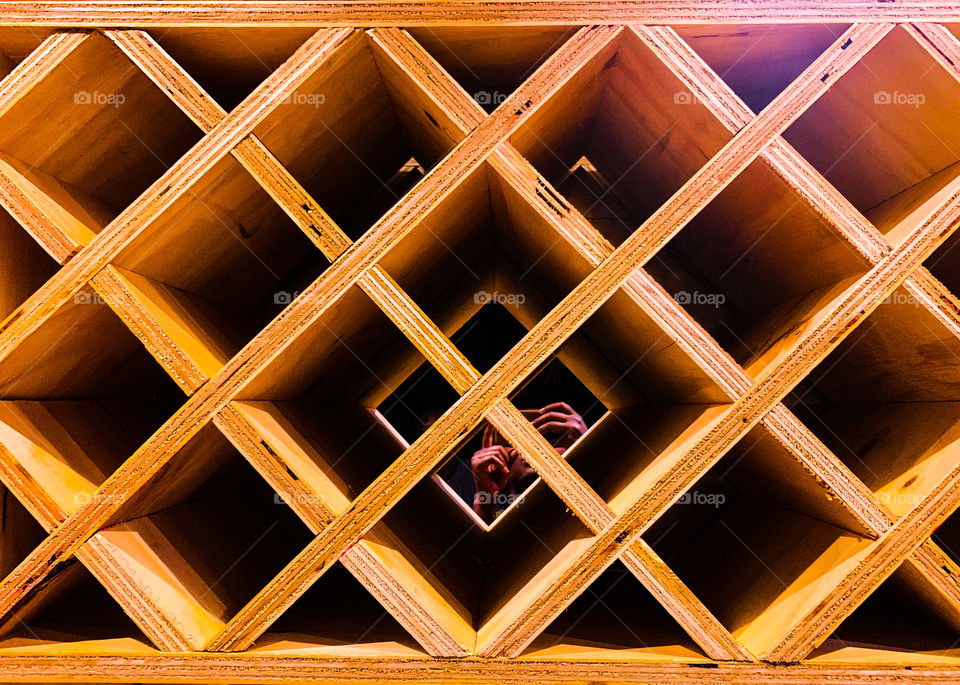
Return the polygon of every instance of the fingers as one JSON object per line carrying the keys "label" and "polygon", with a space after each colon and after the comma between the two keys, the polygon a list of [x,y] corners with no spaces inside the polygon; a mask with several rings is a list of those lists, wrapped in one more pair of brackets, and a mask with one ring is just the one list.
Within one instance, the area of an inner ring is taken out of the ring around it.
{"label": "fingers", "polygon": [[544,435],[575,434],[579,433],[577,426],[568,422],[549,422],[537,426],[538,431]]}
{"label": "fingers", "polygon": [[483,448],[491,447],[500,441],[500,436],[497,430],[490,423],[486,423],[483,430],[481,442]]}
{"label": "fingers", "polygon": [[553,411],[540,414],[537,418],[532,421],[532,424],[536,427],[549,422],[555,422],[562,423],[571,421],[572,417],[568,414],[558,411]]}
{"label": "fingers", "polygon": [[532,422],[533,426],[538,429],[541,433],[548,434],[569,433],[578,437],[586,431],[585,425],[581,418],[577,415],[570,416],[559,412],[549,412],[542,415]]}
{"label": "fingers", "polygon": [[484,471],[492,475],[498,472],[505,474],[509,474],[509,468],[508,464],[509,456],[508,451],[502,446],[497,445],[485,448],[476,452],[471,459],[472,466],[475,471]]}
{"label": "fingers", "polygon": [[570,405],[564,402],[555,402],[543,407],[540,411],[541,415],[548,412],[561,412],[565,414],[577,414]]}
{"label": "fingers", "polygon": [[488,453],[474,455],[472,462],[475,468],[480,467],[488,467],[487,472],[492,472],[494,467],[507,471],[508,469],[505,456],[497,453],[490,452]]}

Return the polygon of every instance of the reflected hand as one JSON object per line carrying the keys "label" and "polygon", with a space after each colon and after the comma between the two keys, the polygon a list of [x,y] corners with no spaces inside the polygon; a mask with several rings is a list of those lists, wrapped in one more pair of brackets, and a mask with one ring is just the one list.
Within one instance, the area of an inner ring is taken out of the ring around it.
{"label": "reflected hand", "polygon": [[557,402],[546,406],[540,410],[540,414],[532,422],[533,426],[562,454],[580,438],[587,430],[585,423],[580,415],[564,402]]}
{"label": "reflected hand", "polygon": [[478,492],[482,491],[495,494],[504,488],[509,480],[511,459],[508,448],[501,445],[494,445],[480,449],[471,457],[471,465]]}

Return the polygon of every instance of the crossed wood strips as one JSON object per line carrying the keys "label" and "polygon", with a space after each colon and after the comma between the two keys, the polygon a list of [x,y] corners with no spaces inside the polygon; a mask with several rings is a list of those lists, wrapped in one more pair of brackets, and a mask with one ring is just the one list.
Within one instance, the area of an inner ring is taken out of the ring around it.
{"label": "crossed wood strips", "polygon": [[[882,98],[908,98],[896,85],[923,68],[923,97],[950,121],[959,107],[960,41],[942,24],[851,23],[756,114],[709,63],[709,54],[693,50],[695,30],[624,24],[572,29],[513,92],[491,102],[471,94],[439,63],[432,32],[394,28],[304,30],[303,43],[239,103],[206,91],[157,28],[50,31],[0,82],[0,202],[10,215],[3,240],[13,259],[6,318],[0,328],[0,479],[44,531],[16,558],[4,558],[0,613],[10,636],[69,586],[72,575],[90,574],[160,652],[237,652],[260,647],[316,585],[342,566],[433,657],[525,657],[606,572],[623,566],[681,629],[691,647],[677,656],[670,643],[645,645],[648,660],[800,662],[821,650],[846,620],[894,585],[925,603],[950,630],[960,630],[960,568],[933,534],[960,505],[960,302],[929,269],[960,220],[960,157],[909,148],[920,135],[883,124],[860,135],[867,143],[848,157],[843,149],[861,141],[830,128],[844,97],[875,97],[844,77],[856,70],[876,72]],[[432,488],[429,476],[487,421],[521,453],[541,479],[505,523],[484,533]],[[610,410],[569,454],[559,455],[514,404],[514,395],[558,356]],[[717,327],[695,293],[677,294],[684,273],[670,267],[674,253],[730,249],[730,270],[779,256],[760,274],[747,270],[746,300],[781,297],[777,311]],[[613,218],[606,189],[580,202],[589,162],[565,176],[574,127],[593,116],[609,154],[625,156],[626,189],[647,192],[629,227]],[[520,317],[528,331],[489,369],[480,369],[451,340],[481,306],[474,292],[528,292]],[[370,411],[425,361],[445,379],[457,397],[408,447]],[[263,486],[264,499],[276,494],[301,530],[277,542],[278,553],[234,548],[206,529],[206,516],[223,521],[223,537],[247,525],[243,488]],[[740,474],[744,494],[711,537],[670,545],[695,507],[686,505],[717,475]],[[413,158],[401,179],[384,179],[385,196],[323,188],[313,178],[352,179],[376,170],[363,168],[364,151],[381,146],[397,168]],[[463,536],[490,540],[484,563],[494,570],[481,590],[445,565],[469,564],[467,552],[447,552]],[[709,239],[711,227],[726,219],[762,225],[778,236],[754,250]],[[256,473],[221,499],[195,493],[236,458],[230,467]],[[72,176],[96,175],[111,154],[138,160],[93,193]],[[64,98],[93,112],[113,107],[136,113],[122,126],[93,114],[78,128],[61,106]],[[255,574],[213,568],[219,546],[239,565],[247,554],[265,557]],[[631,186],[630,168],[651,151],[664,176]],[[622,79],[617,95],[585,114],[602,78]],[[862,152],[879,150],[878,135],[898,139],[900,162]],[[809,397],[836,399],[838,414],[809,415]],[[897,433],[858,451],[872,425]],[[857,186],[857,164],[869,164],[876,174]],[[182,502],[200,502],[189,518],[172,514]],[[492,242],[514,265],[485,258]],[[397,129],[375,130],[390,107]],[[892,102],[890,112],[920,110],[916,102]],[[673,129],[650,111],[682,117]],[[772,491],[777,506],[753,504]],[[296,273],[276,290],[276,273]]]}

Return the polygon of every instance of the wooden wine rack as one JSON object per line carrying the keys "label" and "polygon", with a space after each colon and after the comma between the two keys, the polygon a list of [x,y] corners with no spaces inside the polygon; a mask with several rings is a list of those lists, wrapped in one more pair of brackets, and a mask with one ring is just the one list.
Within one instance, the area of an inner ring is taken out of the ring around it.
{"label": "wooden wine rack", "polygon": [[[960,682],[960,307],[960,6],[957,2],[669,2],[199,2],[0,2],[0,478],[2,482],[0,682],[254,682],[343,681]],[[535,468],[540,480],[493,527],[479,525],[434,479],[436,470],[488,421]],[[557,359],[595,396],[603,417],[562,457],[528,421],[516,393]],[[376,409],[419,369],[434,369],[449,387],[436,420],[408,445]],[[470,357],[456,342],[488,301],[497,299],[526,330],[489,364]]]}

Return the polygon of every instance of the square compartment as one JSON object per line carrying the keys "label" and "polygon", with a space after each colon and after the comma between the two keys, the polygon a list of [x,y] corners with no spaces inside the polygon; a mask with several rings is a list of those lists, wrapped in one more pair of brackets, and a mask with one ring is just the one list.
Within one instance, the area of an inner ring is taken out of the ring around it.
{"label": "square compartment", "polygon": [[766,24],[760,25],[727,24],[721,25],[677,26],[675,30],[754,112],[759,113],[847,30],[848,26],[840,24]]}
{"label": "square compartment", "polygon": [[357,239],[451,149],[461,134],[434,104],[411,100],[411,94],[421,90],[367,34],[358,31],[345,41],[333,56],[255,128],[255,134],[351,239]]}
{"label": "square compartment", "polygon": [[564,197],[570,201],[614,246],[621,243],[729,141],[731,134],[703,104],[696,100],[667,66],[632,32],[626,30],[579,72],[513,134],[510,141]]}
{"label": "square compartment", "polygon": [[863,529],[839,502],[835,494],[816,481],[794,457],[763,427],[755,428],[744,437],[643,534],[646,541],[742,645],[760,658],[788,635],[793,626],[820,602],[866,553],[871,542]]}
{"label": "square compartment", "polygon": [[0,161],[13,169],[24,192],[43,195],[62,207],[93,234],[98,232],[141,194],[200,139],[201,132],[180,109],[107,38],[96,32],[88,34],[82,43],[2,116],[0,131]]}
{"label": "square compartment", "polygon": [[904,28],[896,27],[801,115],[784,133],[784,137],[857,208],[895,242],[902,237],[895,227],[903,216],[900,209],[904,206],[919,204],[958,174],[960,157],[960,132],[955,124],[960,117],[960,85]]}
{"label": "square compartment", "polygon": [[837,296],[869,270],[870,264],[847,242],[811,206],[761,159],[752,163],[723,190],[646,264],[649,272],[697,322],[707,330],[734,359],[756,378],[776,357],[781,342],[797,334]]}
{"label": "square compartment", "polygon": [[86,504],[103,481],[140,447],[143,442],[174,413],[186,397],[125,325],[92,290],[83,290],[46,321],[0,364],[0,446],[66,516]]}
{"label": "square compartment", "polygon": [[176,322],[165,329],[209,378],[326,269],[328,261],[308,237],[283,211],[237,161],[227,155],[198,180],[190,189],[122,251],[113,264],[115,278],[155,317]]}
{"label": "square compartment", "polygon": [[872,312],[830,355],[814,368],[784,401],[794,412],[877,496],[895,518],[912,510],[955,466],[960,448],[960,341],[906,290],[900,288]]}
{"label": "square compartment", "polygon": [[490,113],[500,104],[568,39],[575,32],[572,28],[545,26],[498,26],[494,28],[479,26],[435,26],[409,29],[410,33],[483,109]]}

